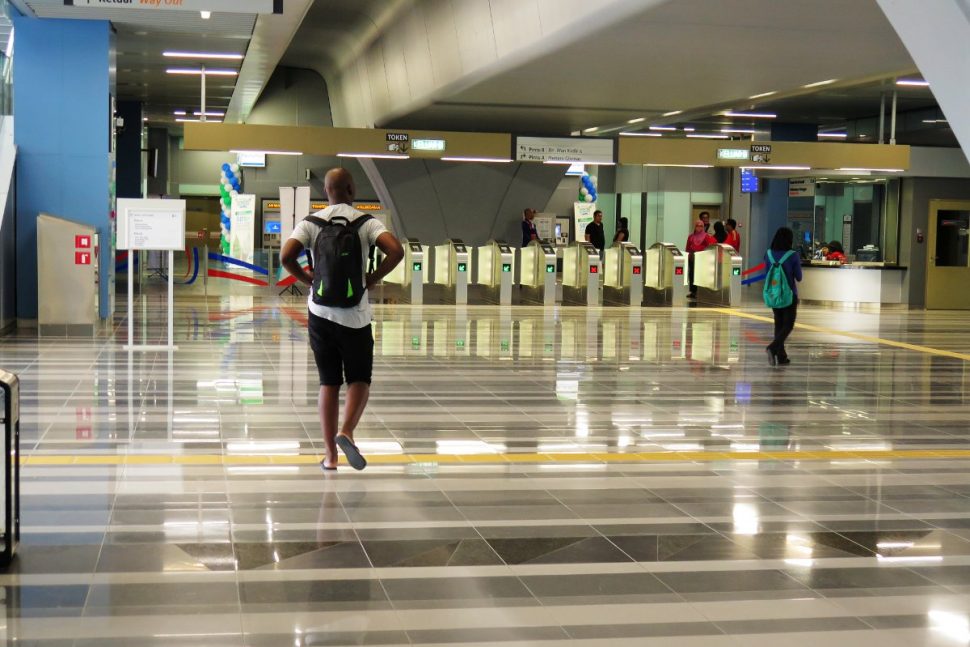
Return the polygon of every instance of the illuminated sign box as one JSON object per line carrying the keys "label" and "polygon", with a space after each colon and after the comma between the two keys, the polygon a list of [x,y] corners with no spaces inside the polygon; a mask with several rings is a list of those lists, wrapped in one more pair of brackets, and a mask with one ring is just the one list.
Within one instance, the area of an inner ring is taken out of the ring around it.
{"label": "illuminated sign box", "polygon": [[445,151],[446,147],[446,144],[445,140],[437,139],[415,139],[411,141],[411,150],[432,151]]}
{"label": "illuminated sign box", "polygon": [[717,158],[725,160],[748,160],[750,152],[746,149],[720,148],[717,151]]}

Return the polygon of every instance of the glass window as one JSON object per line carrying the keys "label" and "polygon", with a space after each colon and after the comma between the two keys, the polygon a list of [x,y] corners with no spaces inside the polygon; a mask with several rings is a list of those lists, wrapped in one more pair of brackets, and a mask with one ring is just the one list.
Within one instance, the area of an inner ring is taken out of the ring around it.
{"label": "glass window", "polygon": [[970,230],[970,211],[939,210],[937,214],[936,259],[936,267],[968,267],[968,230]]}

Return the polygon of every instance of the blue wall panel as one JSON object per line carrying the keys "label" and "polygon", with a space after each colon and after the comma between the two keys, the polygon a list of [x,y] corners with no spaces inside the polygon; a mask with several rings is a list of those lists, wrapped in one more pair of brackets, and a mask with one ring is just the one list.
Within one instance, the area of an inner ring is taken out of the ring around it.
{"label": "blue wall panel", "polygon": [[759,223],[757,228],[752,227],[749,232],[750,240],[749,252],[751,259],[745,263],[746,267],[754,266],[762,262],[762,258],[777,229],[788,224],[788,179],[762,179],[764,189],[762,193],[752,194],[751,207],[751,223]]}
{"label": "blue wall panel", "polygon": [[36,249],[36,216],[43,212],[96,226],[101,236],[102,251],[101,278],[101,318],[109,317],[109,269],[114,257],[110,247],[112,227],[109,191],[110,173],[109,141],[110,131],[110,86],[109,65],[112,43],[110,26],[107,21],[39,19],[14,16],[15,38],[14,94],[15,140],[18,147],[17,244],[18,248],[17,313],[21,319],[37,319]]}

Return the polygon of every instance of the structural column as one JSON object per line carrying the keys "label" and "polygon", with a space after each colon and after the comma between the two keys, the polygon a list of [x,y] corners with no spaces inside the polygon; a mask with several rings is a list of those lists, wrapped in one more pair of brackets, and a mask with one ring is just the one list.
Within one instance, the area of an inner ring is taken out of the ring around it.
{"label": "structural column", "polygon": [[[17,297],[17,315],[20,320],[36,320],[38,311],[36,218],[42,212],[95,226],[100,236],[100,318],[111,317],[114,265],[114,161],[111,104],[114,91],[110,70],[113,66],[113,39],[108,21],[41,19],[15,16],[14,89],[15,142],[18,147],[16,220],[18,256]],[[74,250],[63,250],[73,256]]]}

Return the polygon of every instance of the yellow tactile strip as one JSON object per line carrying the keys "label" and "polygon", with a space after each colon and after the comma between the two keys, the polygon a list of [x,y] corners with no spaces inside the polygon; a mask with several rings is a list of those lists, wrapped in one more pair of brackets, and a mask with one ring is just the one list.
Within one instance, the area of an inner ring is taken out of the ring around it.
{"label": "yellow tactile strip", "polygon": [[[813,332],[846,337],[869,343],[879,344],[928,354],[970,361],[970,354],[966,354],[892,340],[862,334],[823,327],[810,324],[796,323],[796,328]],[[770,323],[774,323],[773,318],[740,311],[732,308],[709,308],[708,311],[719,312],[743,318]]]}
{"label": "yellow tactile strip", "polygon": [[[530,453],[498,454],[429,454],[367,455],[368,463],[376,465],[406,465],[424,463],[455,464],[556,463],[562,464],[617,463],[749,461],[777,460],[782,461],[815,461],[860,460],[877,461],[923,459],[970,459],[970,449],[962,450],[833,451],[675,452],[621,453]],[[159,454],[115,455],[93,455],[36,455],[24,457],[21,464],[30,466],[81,465],[190,465],[208,466],[217,465],[305,465],[318,463],[322,457],[311,455],[165,455]]]}

